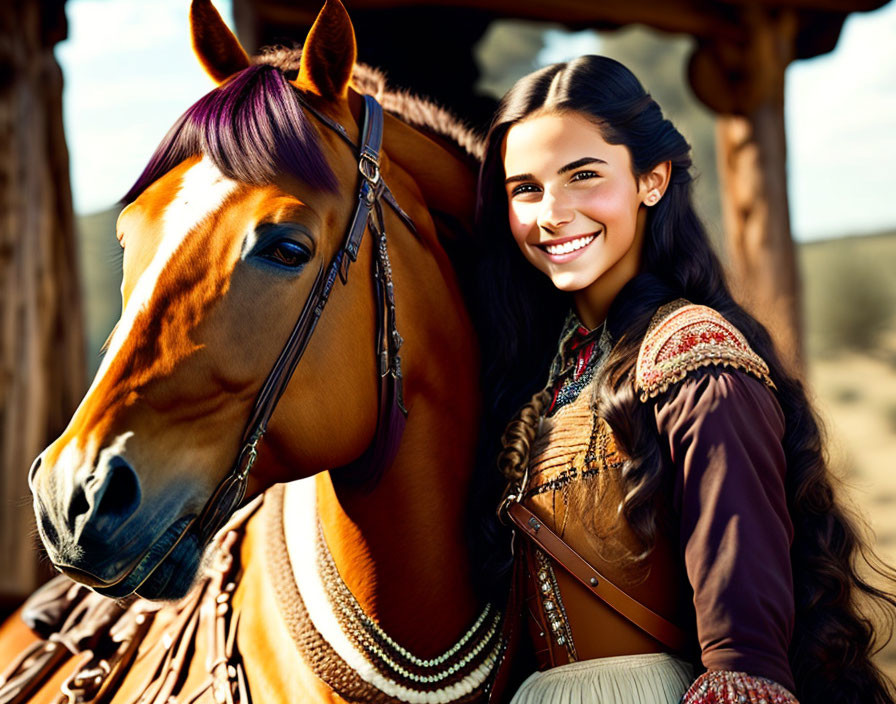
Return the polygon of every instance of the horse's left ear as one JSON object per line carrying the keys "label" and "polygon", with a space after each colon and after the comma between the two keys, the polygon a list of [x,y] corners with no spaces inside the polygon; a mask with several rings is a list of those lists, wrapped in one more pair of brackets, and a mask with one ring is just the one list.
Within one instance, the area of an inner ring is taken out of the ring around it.
{"label": "horse's left ear", "polygon": [[357,51],[354,30],[346,10],[339,0],[326,0],[308,35],[302,51],[300,70],[295,84],[300,88],[314,93],[326,99],[346,98]]}
{"label": "horse's left ear", "polygon": [[234,74],[250,66],[249,57],[209,0],[192,0],[190,12],[191,33],[194,51],[208,74],[219,84]]}

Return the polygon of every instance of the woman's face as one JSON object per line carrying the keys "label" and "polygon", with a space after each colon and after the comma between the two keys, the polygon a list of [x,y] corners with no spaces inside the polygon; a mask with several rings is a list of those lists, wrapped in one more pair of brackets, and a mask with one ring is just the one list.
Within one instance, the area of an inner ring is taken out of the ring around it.
{"label": "woman's face", "polygon": [[591,288],[608,289],[611,297],[638,272],[644,224],[643,203],[653,204],[660,194],[658,190],[649,191],[633,174],[630,154],[626,146],[607,144],[596,125],[578,112],[540,113],[512,126],[505,137],[503,157],[510,229],[517,244],[528,261],[547,275],[558,289],[575,293]]}

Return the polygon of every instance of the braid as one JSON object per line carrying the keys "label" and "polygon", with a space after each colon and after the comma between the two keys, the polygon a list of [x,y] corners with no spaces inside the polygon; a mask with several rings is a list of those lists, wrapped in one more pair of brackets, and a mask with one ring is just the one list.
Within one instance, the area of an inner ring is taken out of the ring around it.
{"label": "braid", "polygon": [[544,390],[535,394],[520,410],[517,415],[507,426],[502,436],[502,449],[498,457],[497,463],[500,470],[507,480],[512,484],[517,484],[523,479],[529,460],[531,445],[534,439],[545,408],[550,403],[551,397],[550,393]]}
{"label": "braid", "polygon": [[[531,446],[538,433],[543,413],[552,398],[547,391],[536,392],[518,411],[501,436],[502,449],[497,453],[497,443],[480,440],[480,459],[479,470],[483,476],[477,491],[472,492],[468,510],[469,524],[472,528],[469,542],[472,559],[481,568],[474,571],[475,585],[480,594],[494,603],[501,604],[507,599],[512,560],[511,551],[507,549],[511,539],[512,529],[498,518],[495,509],[498,504],[497,497],[501,496],[500,504],[523,483],[529,461]],[[495,454],[499,472],[495,472]],[[498,436],[496,431],[491,438]]]}

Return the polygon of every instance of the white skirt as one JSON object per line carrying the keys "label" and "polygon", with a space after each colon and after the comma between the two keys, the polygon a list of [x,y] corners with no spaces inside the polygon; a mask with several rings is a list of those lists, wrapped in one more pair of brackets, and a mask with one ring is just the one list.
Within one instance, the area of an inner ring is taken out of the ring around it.
{"label": "white skirt", "polygon": [[569,664],[534,673],[525,680],[511,701],[513,704],[677,704],[693,681],[693,669],[691,665],[665,652],[594,659]]}

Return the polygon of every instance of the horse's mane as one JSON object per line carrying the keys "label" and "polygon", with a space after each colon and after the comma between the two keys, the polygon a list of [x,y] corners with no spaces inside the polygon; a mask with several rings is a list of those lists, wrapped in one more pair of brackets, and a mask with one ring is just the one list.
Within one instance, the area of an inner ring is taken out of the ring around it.
{"label": "horse's mane", "polygon": [[[120,202],[129,204],[155,181],[186,159],[203,154],[207,155],[225,176],[248,183],[270,183],[278,173],[288,173],[312,186],[325,190],[335,190],[335,176],[323,156],[317,136],[302,108],[294,88],[289,81],[298,72],[301,49],[274,48],[266,51],[250,66],[201,98],[180,117],[160,143],[143,172]],[[423,98],[388,88],[382,72],[360,64],[355,67],[353,82],[357,89],[373,96],[389,111],[408,123],[445,139],[478,162],[482,152],[482,141],[475,133],[446,110]]]}
{"label": "horse's mane", "polygon": [[[353,70],[352,85],[359,92],[373,96],[389,112],[411,125],[445,138],[479,163],[482,156],[483,140],[476,132],[449,111],[428,99],[413,94],[407,91],[393,88],[388,85],[385,74],[380,70],[358,62]],[[302,48],[273,47],[263,50],[254,63],[270,65],[279,69],[291,80],[298,72]]]}

